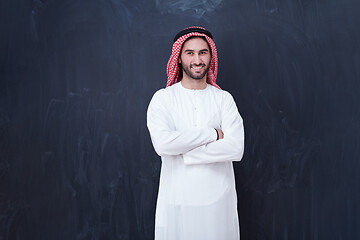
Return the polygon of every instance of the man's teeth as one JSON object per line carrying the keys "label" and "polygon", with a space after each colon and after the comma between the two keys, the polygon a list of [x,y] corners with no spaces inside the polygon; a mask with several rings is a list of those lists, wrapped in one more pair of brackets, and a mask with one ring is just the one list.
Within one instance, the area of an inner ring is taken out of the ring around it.
{"label": "man's teeth", "polygon": [[202,66],[198,66],[200,67],[192,67],[196,70],[198,70],[202,68]]}

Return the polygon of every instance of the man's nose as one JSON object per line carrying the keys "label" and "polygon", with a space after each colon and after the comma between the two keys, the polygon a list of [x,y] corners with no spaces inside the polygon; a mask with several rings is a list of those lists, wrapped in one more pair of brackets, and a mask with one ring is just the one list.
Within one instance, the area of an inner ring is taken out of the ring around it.
{"label": "man's nose", "polygon": [[195,54],[194,57],[194,63],[196,64],[200,64],[201,62],[201,60],[199,54]]}

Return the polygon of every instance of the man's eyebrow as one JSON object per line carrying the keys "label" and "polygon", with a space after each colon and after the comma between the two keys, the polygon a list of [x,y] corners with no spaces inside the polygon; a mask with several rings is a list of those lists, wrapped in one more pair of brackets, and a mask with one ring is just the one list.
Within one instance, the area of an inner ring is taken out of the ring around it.
{"label": "man's eyebrow", "polygon": [[[183,51],[186,52],[191,52],[196,51],[191,49],[187,49]],[[204,51],[208,52],[210,50],[206,49],[202,49],[198,51],[200,52],[204,52]]]}

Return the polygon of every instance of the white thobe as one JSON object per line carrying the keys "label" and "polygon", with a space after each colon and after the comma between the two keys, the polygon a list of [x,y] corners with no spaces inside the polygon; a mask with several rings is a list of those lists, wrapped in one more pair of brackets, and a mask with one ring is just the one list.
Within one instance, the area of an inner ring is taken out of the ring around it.
{"label": "white thobe", "polygon": [[[155,240],[240,240],[237,208],[237,201],[232,161],[240,161],[242,157],[244,148],[244,137],[243,122],[232,96],[227,92],[216,88],[208,84],[206,88],[201,90],[192,90],[184,88],[180,82],[161,90],[155,93],[149,105],[147,115],[147,124],[155,151],[161,156],[162,162],[155,220]],[[217,141],[217,134],[214,128],[221,129],[225,135],[223,139]]]}

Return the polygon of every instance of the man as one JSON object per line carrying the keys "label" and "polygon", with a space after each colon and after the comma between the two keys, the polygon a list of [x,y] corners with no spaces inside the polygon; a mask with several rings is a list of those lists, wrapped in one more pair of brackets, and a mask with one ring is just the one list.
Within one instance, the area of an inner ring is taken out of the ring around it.
{"label": "man", "polygon": [[243,122],[232,97],[228,92],[224,91],[216,84],[217,68],[217,51],[210,32],[201,27],[190,27],[177,34],[175,38],[171,56],[167,65],[167,72],[168,76],[167,87],[156,92],[149,105],[147,115],[147,124],[155,150],[162,160],[155,224],[155,240],[239,240],[239,227],[237,211],[237,201],[232,161],[240,161],[243,155],[244,141]]}

